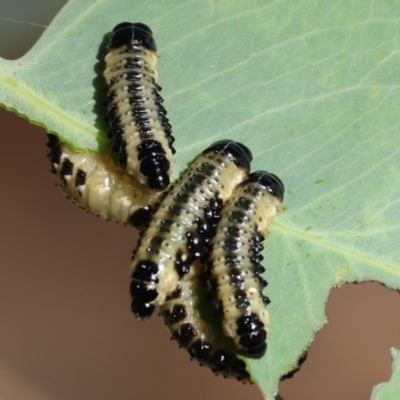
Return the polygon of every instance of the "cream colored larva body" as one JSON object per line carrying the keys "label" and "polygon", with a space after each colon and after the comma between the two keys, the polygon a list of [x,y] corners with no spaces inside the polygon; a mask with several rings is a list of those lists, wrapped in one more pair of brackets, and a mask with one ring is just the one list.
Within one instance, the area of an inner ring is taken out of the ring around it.
{"label": "cream colored larva body", "polygon": [[163,100],[159,93],[161,88],[157,83],[159,75],[156,68],[159,57],[156,52],[156,47],[150,27],[140,23],[121,23],[114,28],[109,46],[109,50],[104,59],[106,67],[103,74],[108,86],[108,95],[107,100],[108,108],[107,117],[110,127],[108,135],[113,142],[113,150],[118,156],[120,164],[126,166],[127,172],[135,176],[140,182],[149,186],[151,190],[162,191],[168,187],[174,161],[173,155],[175,151],[172,145],[173,141],[171,126],[166,116],[167,112],[162,105]]}
{"label": "cream colored larva body", "polygon": [[165,302],[160,308],[160,313],[167,327],[171,331],[172,339],[177,341],[180,346],[187,350],[191,358],[197,360],[200,365],[209,367],[216,375],[221,375],[227,378],[235,378],[244,382],[249,382],[249,377],[245,363],[237,357],[236,350],[231,341],[215,333],[210,324],[199,317],[196,307],[199,301],[198,294],[198,286],[201,282],[201,275],[203,274],[204,266],[202,262],[195,262],[188,273],[182,278],[176,291]]}
{"label": "cream colored larva body", "polygon": [[132,176],[116,165],[109,154],[100,155],[87,152],[76,153],[66,144],[61,142],[53,135],[49,135],[49,156],[57,184],[63,191],[67,197],[73,200],[82,208],[106,219],[126,224],[131,223],[136,227],[140,227],[134,222],[143,218],[145,214],[149,214],[151,205],[158,201],[160,194],[149,190],[146,186],[141,184]]}
{"label": "cream colored larva body", "polygon": [[132,310],[138,320],[150,317],[156,305],[162,305],[168,295],[175,291],[182,276],[189,272],[191,266],[195,260],[203,257],[207,251],[222,203],[229,199],[235,186],[247,176],[252,158],[250,151],[244,145],[228,140],[223,140],[214,144],[204,151],[190,167],[182,177],[168,192],[153,215],[149,225],[142,233],[131,264],[132,276],[131,290],[132,300]]}
{"label": "cream colored larva body", "polygon": [[208,271],[211,292],[221,316],[225,334],[233,339],[238,350],[243,352],[252,357],[262,357],[266,349],[267,328],[269,321],[269,315],[265,305],[270,301],[262,292],[267,283],[260,275],[265,271],[259,262],[263,259],[261,255],[263,235],[269,233],[267,228],[277,211],[282,210],[282,204],[284,188],[279,178],[264,171],[259,171],[249,175],[248,179],[237,186],[227,204],[223,207],[215,235],[212,241]]}

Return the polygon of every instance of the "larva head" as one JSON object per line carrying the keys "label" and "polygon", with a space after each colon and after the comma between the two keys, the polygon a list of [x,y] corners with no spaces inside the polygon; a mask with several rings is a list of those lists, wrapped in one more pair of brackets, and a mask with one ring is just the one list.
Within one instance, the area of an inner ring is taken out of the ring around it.
{"label": "larva head", "polygon": [[152,30],[146,25],[142,23],[136,23],[124,22],[115,26],[113,30],[111,40],[109,45],[109,49],[118,48],[125,45],[131,45],[135,44],[140,45],[152,51],[156,51],[156,45],[154,39],[152,35]]}
{"label": "larva head", "polygon": [[242,168],[248,172],[250,171],[250,164],[253,158],[252,154],[248,147],[241,143],[230,140],[222,140],[214,143],[206,149],[202,154],[212,152],[228,155],[232,160],[238,167]]}
{"label": "larva head", "polygon": [[246,182],[256,182],[263,186],[267,191],[276,197],[281,201],[283,201],[285,189],[283,183],[280,178],[273,174],[266,171],[257,171],[250,174]]}

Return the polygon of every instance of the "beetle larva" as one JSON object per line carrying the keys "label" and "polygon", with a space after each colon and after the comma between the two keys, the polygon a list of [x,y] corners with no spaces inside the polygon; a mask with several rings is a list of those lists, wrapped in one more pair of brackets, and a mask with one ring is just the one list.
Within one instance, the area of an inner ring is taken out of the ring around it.
{"label": "beetle larva", "polygon": [[180,277],[189,272],[190,266],[206,252],[204,248],[209,244],[211,228],[219,214],[221,204],[229,199],[235,186],[247,176],[252,158],[251,152],[246,146],[231,140],[224,140],[215,143],[205,150],[193,163],[182,177],[168,192],[153,215],[149,225],[141,234],[131,265],[132,279],[130,290],[132,298],[132,311],[138,319],[146,319],[153,313],[155,305],[162,305],[166,297],[176,290]]}
{"label": "beetle larva", "polygon": [[64,192],[67,197],[73,200],[83,208],[106,219],[124,223],[129,223],[140,229],[144,217],[151,213],[151,205],[157,201],[161,194],[149,190],[147,186],[141,184],[132,176],[124,171],[121,167],[117,166],[108,154],[98,155],[87,152],[76,153],[66,144],[59,141],[55,135],[49,135],[49,141],[47,145],[50,149],[48,155],[57,184]]}
{"label": "beetle larva", "polygon": [[267,283],[260,275],[266,270],[260,263],[263,258],[260,253],[263,247],[264,234],[268,233],[267,228],[277,211],[281,210],[284,191],[284,186],[280,179],[274,175],[264,171],[258,171],[249,175],[248,179],[239,184],[233,193],[231,198],[222,209],[215,235],[212,240],[208,270],[211,293],[222,319],[225,334],[233,339],[238,350],[249,356],[257,358],[264,356],[266,348],[267,327],[269,319],[269,315],[265,307],[269,300],[262,292]]}
{"label": "beetle larva", "polygon": [[120,164],[126,166],[128,172],[136,177],[141,183],[146,184],[153,190],[158,191],[164,190],[169,186],[172,170],[174,149],[172,145],[174,140],[166,111],[162,104],[163,100],[159,93],[161,87],[157,84],[158,74],[156,67],[159,57],[156,52],[156,46],[149,27],[141,23],[130,23],[126,22],[117,25],[113,31],[107,54],[104,59],[106,66],[104,73],[104,77],[108,86],[108,94],[107,98],[108,108],[107,116],[110,126],[108,135],[113,141],[113,149],[118,155]]}

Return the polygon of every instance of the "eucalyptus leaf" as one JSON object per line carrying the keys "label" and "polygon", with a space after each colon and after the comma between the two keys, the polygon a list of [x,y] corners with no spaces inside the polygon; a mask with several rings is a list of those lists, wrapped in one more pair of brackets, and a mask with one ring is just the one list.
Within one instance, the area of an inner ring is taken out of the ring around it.
{"label": "eucalyptus leaf", "polygon": [[[355,0],[342,2],[299,0],[276,1],[252,0],[237,2],[223,0],[205,1],[71,0],[57,16],[31,51],[17,61],[0,60],[0,103],[57,135],[75,148],[101,152],[107,142],[102,105],[104,89],[101,76],[101,60],[108,33],[121,21],[143,22],[152,27],[161,59],[159,66],[166,108],[174,130],[176,154],[175,176],[209,144],[223,138],[238,140],[250,147],[254,155],[253,170],[266,169],[279,175],[286,187],[285,210],[275,220],[265,244],[265,278],[270,282],[265,292],[272,301],[269,307],[271,318],[266,356],[260,360],[246,360],[253,378],[268,399],[272,399],[277,390],[280,377],[295,367],[298,360],[326,321],[324,305],[331,288],[347,282],[378,281],[390,288],[400,289],[400,248],[398,244],[400,221],[400,138],[399,132],[400,86],[400,18],[396,2],[381,0],[370,2]],[[398,394],[400,387],[394,380],[393,384]]]}

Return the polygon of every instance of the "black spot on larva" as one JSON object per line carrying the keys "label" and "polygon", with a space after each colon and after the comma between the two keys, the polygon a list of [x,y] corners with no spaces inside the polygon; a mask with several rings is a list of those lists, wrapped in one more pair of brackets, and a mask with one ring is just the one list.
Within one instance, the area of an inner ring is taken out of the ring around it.
{"label": "black spot on larva", "polygon": [[264,289],[266,286],[267,288],[268,282],[260,276],[259,275],[255,278],[257,279],[259,283],[261,288]]}
{"label": "black spot on larva", "polygon": [[141,300],[145,302],[150,302],[154,300],[157,296],[158,295],[157,290],[151,287],[147,284],[143,282],[137,281],[136,282],[135,280],[131,282],[130,287],[130,292],[131,296],[137,297]]}
{"label": "black spot on larva", "polygon": [[75,187],[82,185],[84,185],[86,182],[86,172],[81,169],[78,169],[76,174],[75,183]]}
{"label": "black spot on larva", "polygon": [[229,253],[225,255],[225,264],[230,267],[233,267],[239,264],[240,262],[240,260],[236,254],[232,253]]}
{"label": "black spot on larva", "polygon": [[206,364],[213,350],[211,345],[205,341],[201,339],[199,339],[189,346],[188,351],[191,357],[197,360],[201,364]]}
{"label": "black spot on larva", "polygon": [[226,252],[227,251],[235,253],[242,247],[242,243],[235,238],[227,238],[224,243],[223,248]]}
{"label": "black spot on larva", "polygon": [[224,351],[220,350],[219,350],[217,351],[216,351],[212,354],[211,355],[209,360],[210,366],[214,373],[219,373],[224,374],[228,373],[229,370],[232,362],[232,355]]}
{"label": "black spot on larva", "polygon": [[203,185],[203,182],[208,178],[204,175],[199,173],[194,173],[190,178],[190,179],[194,184],[197,187],[199,187]]}
{"label": "black spot on larva", "polygon": [[60,176],[63,177],[72,175],[74,165],[69,159],[65,159],[61,165]]}
{"label": "black spot on larva", "polygon": [[203,153],[212,151],[223,154],[229,155],[236,165],[244,169],[248,172],[250,171],[250,164],[253,158],[251,151],[246,146],[241,143],[230,140],[222,140],[214,143],[206,149]]}
{"label": "black spot on larva", "polygon": [[184,205],[188,203],[189,201],[189,195],[186,193],[177,193],[177,195],[175,197],[175,203],[178,205]]}
{"label": "black spot on larva", "polygon": [[155,209],[151,206],[143,206],[136,211],[130,216],[129,220],[129,224],[131,225],[140,231],[144,229],[148,226],[150,219],[151,216],[154,210]]}
{"label": "black spot on larva", "polygon": [[258,266],[259,264],[264,258],[262,255],[263,254],[255,253],[251,256],[250,260],[252,263],[253,264]]}
{"label": "black spot on larva", "polygon": [[260,320],[257,315],[253,314],[247,315],[247,314],[237,319],[237,326],[238,328],[236,332],[240,336],[239,343],[246,349],[248,354],[255,358],[260,358],[265,354],[266,348],[266,340],[267,334],[264,328],[264,324]]}
{"label": "black spot on larva", "polygon": [[53,164],[60,164],[61,157],[62,153],[59,140],[56,136],[52,134],[48,134],[48,141],[46,144],[49,149],[48,156],[48,157],[51,163],[52,169],[51,173],[56,173],[55,169]]}
{"label": "black spot on larva", "polygon": [[[238,208],[243,210],[245,211],[249,210],[252,204],[252,200],[249,198],[244,197],[240,197],[236,203],[235,204]],[[244,215],[243,213],[242,215]]]}
{"label": "black spot on larva", "polygon": [[183,185],[182,186],[182,192],[186,192],[184,193],[190,194],[194,193],[196,191],[197,187],[194,183],[190,182],[188,182]]}
{"label": "black spot on larva", "polygon": [[241,287],[243,283],[244,279],[243,281],[242,271],[238,268],[231,268],[228,274],[230,278],[230,284],[233,286],[237,286]]}
{"label": "black spot on larva", "polygon": [[256,314],[245,314],[237,320],[237,324],[238,328],[237,330],[237,334],[241,335],[253,332],[259,329],[264,328],[264,325],[260,320]]}
{"label": "black spot on larva", "polygon": [[245,212],[237,210],[230,213],[229,217],[229,221],[234,223],[237,224],[241,223],[245,220],[246,216]]}
{"label": "black spot on larva", "polygon": [[142,320],[147,319],[153,314],[155,308],[154,304],[145,302],[138,298],[133,298],[131,304],[131,310],[135,315],[138,320]]}
{"label": "black spot on larva", "polygon": [[184,209],[181,205],[177,204],[173,204],[169,206],[168,212],[170,217],[179,217]]}
{"label": "black spot on larva", "polygon": [[236,308],[246,308],[250,303],[248,299],[247,300],[247,295],[245,291],[240,289],[239,289],[234,292],[234,296],[236,301]]}
{"label": "black spot on larva", "polygon": [[231,369],[237,380],[241,381],[242,380],[248,379],[251,377],[250,376],[246,369],[246,365],[244,361],[240,359],[236,358],[231,362]]}
{"label": "black spot on larva", "polygon": [[178,273],[179,277],[181,277],[188,273],[190,269],[190,261],[188,258],[184,258],[184,256],[181,250],[178,250],[176,254],[176,258],[174,266],[177,273]]}
{"label": "black spot on larva", "polygon": [[171,226],[174,222],[173,220],[169,219],[165,220],[162,220],[159,228],[159,232],[161,233],[165,233],[169,234],[171,231]]}
{"label": "black spot on larva", "polygon": [[151,261],[147,260],[138,263],[135,270],[132,275],[132,278],[144,281],[157,283],[158,282],[158,278],[159,270],[158,265]]}
{"label": "black spot on larva", "polygon": [[191,258],[195,259],[201,257],[203,248],[202,243],[202,242],[199,238],[195,233],[189,231],[189,232],[186,233],[186,247],[188,252],[191,256]]}
{"label": "black spot on larva", "polygon": [[264,304],[267,305],[271,303],[271,300],[260,291],[260,295]]}
{"label": "black spot on larva", "polygon": [[168,186],[170,182],[169,177],[166,173],[160,173],[160,174],[154,177],[154,176],[149,177],[148,180],[149,187],[154,190],[161,191],[161,190],[165,190]]}
{"label": "black spot on larva", "polygon": [[266,343],[266,339],[267,335],[266,331],[262,329],[256,332],[254,332],[244,335],[240,338],[239,342],[247,351],[247,355],[256,358],[261,358],[265,354],[267,346]]}
{"label": "black spot on larva", "polygon": [[193,326],[189,323],[185,323],[176,331],[173,334],[174,339],[178,342],[179,345],[183,347],[187,347],[192,340],[196,334],[196,331]]}
{"label": "black spot on larva", "polygon": [[186,318],[187,315],[185,306],[182,304],[175,304],[172,309],[171,311],[164,312],[163,315],[166,320],[166,323],[170,324],[174,324],[181,321]]}

